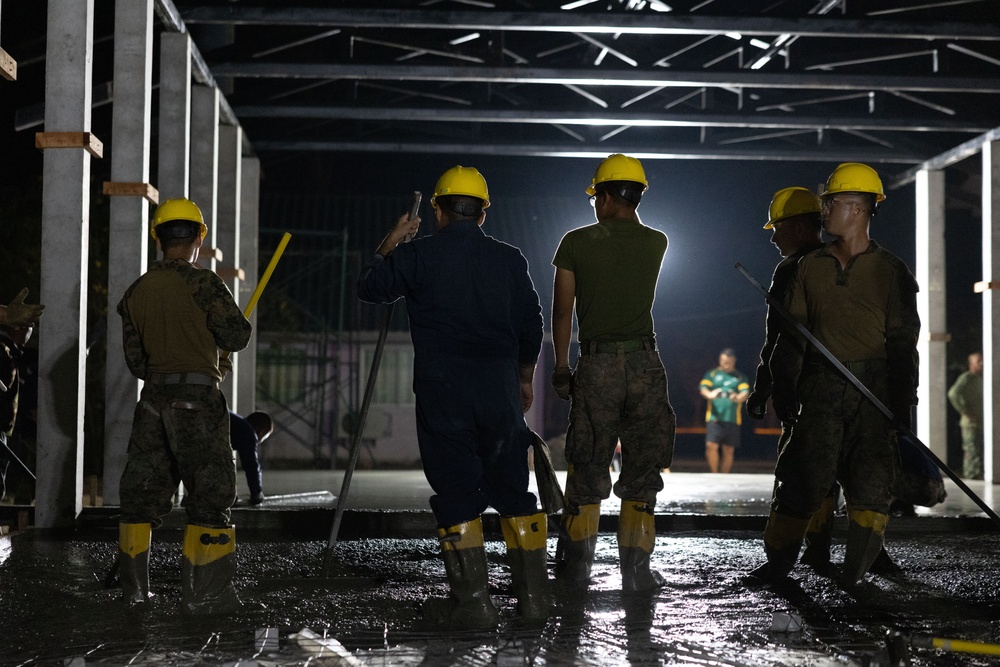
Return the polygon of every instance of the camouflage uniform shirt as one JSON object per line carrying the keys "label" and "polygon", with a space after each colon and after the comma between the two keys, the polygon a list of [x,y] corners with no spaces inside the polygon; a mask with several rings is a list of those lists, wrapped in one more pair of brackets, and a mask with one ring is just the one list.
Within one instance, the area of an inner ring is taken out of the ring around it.
{"label": "camouflage uniform shirt", "polygon": [[[147,273],[129,287],[117,308],[123,323],[123,344],[127,365],[133,374],[146,380],[135,410],[128,448],[128,458],[120,486],[122,522],[156,522],[172,508],[171,497],[182,480],[187,492],[184,501],[189,523],[212,527],[227,527],[236,491],[236,473],[229,436],[229,415],[226,400],[216,383],[223,377],[218,350],[237,351],[247,346],[253,329],[220,276],[182,260],[172,260],[154,263]],[[164,377],[180,381],[162,383]]]}

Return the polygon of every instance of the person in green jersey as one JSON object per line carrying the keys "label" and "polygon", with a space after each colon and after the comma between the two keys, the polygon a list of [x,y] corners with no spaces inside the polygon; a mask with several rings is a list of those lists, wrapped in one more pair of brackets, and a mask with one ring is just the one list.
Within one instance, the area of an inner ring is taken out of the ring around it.
{"label": "person in green jersey", "polygon": [[736,369],[736,352],[731,348],[726,348],[720,353],[718,366],[706,373],[699,385],[700,393],[708,402],[706,413],[706,441],[705,456],[711,473],[730,473],[736,449],[740,446],[741,436],[741,404],[746,401],[750,393],[750,386],[746,376]]}

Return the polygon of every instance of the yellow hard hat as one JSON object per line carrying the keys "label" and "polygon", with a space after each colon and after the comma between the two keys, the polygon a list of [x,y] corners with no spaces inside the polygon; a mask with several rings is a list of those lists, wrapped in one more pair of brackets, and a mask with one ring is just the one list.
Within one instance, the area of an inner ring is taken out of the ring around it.
{"label": "yellow hard hat", "polygon": [[626,181],[639,183],[643,185],[643,193],[649,187],[641,162],[636,158],[620,154],[612,154],[602,161],[597,170],[590,186],[586,189],[586,193],[592,196],[596,194],[596,185],[610,181]]}
{"label": "yellow hard hat", "polygon": [[183,220],[199,223],[201,229],[200,235],[203,239],[208,231],[202,213],[197,205],[185,198],[167,199],[158,206],[154,213],[151,229],[151,235],[157,239],[156,229],[160,225],[167,222]]}
{"label": "yellow hard hat", "polygon": [[484,209],[490,206],[488,188],[485,179],[475,168],[459,166],[451,168],[442,174],[438,181],[431,201],[432,206],[436,206],[435,201],[437,197],[451,195],[464,195],[478,198],[482,200]]}
{"label": "yellow hard hat", "polygon": [[814,213],[818,214],[820,210],[820,202],[818,197],[808,189],[803,187],[790,187],[777,191],[774,195],[769,207],[769,218],[763,229],[772,229],[774,223],[784,219],[804,214]]}
{"label": "yellow hard hat", "polygon": [[868,193],[876,195],[876,202],[881,202],[886,198],[884,192],[882,183],[876,171],[864,163],[841,163],[828,178],[825,189],[820,196],[824,196],[844,192],[855,192]]}

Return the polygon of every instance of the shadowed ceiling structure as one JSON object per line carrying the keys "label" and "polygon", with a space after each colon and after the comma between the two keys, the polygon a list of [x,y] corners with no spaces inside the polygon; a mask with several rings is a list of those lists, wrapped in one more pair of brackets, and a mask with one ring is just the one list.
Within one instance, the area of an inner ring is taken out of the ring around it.
{"label": "shadowed ceiling structure", "polygon": [[[304,153],[379,153],[591,157],[621,151],[646,159],[823,161],[860,161],[879,165],[891,185],[911,180],[915,166],[939,156],[937,167],[948,166],[975,152],[960,146],[1000,126],[1000,4],[987,0],[397,0],[364,1],[272,0],[156,0],[159,30],[191,32],[195,45],[193,75],[202,83],[217,82],[224,94],[222,121],[242,125],[254,153],[284,161]],[[111,20],[96,23],[94,105],[113,101],[110,71],[102,78],[100,49],[113,43]],[[44,59],[44,41],[8,28],[4,33],[25,68]],[[41,104],[18,104],[15,129],[38,128],[43,118]]]}
{"label": "shadowed ceiling structure", "polygon": [[206,63],[259,152],[346,151],[602,157],[612,150],[653,158],[825,161],[853,160],[893,165],[899,173],[996,127],[1000,112],[1000,5],[979,1],[721,0],[384,0],[380,2],[174,1],[178,15],[172,23],[189,27]]}

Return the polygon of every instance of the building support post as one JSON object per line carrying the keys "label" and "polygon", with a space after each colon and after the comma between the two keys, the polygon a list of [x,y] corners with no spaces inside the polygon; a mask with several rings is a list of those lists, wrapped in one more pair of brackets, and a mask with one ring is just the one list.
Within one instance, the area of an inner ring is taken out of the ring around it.
{"label": "building support post", "polygon": [[199,262],[200,266],[214,271],[217,267],[217,261],[221,260],[217,238],[218,159],[219,151],[219,108],[220,98],[218,88],[196,85],[192,87],[191,108],[191,127],[190,198],[201,210],[209,232],[203,242]]}
{"label": "building support post", "polygon": [[160,36],[159,111],[157,187],[161,202],[170,199],[188,197],[190,166],[192,46],[190,36],[186,33],[163,32]]}
{"label": "building support post", "polygon": [[939,170],[920,170],[916,178],[916,277],[920,290],[917,295],[918,311],[922,325],[917,347],[920,361],[918,378],[917,435],[943,461],[947,461],[947,346],[950,336],[947,332],[946,300],[945,225],[945,173]]}
{"label": "building support post", "polygon": [[1000,375],[997,362],[1000,351],[1000,299],[994,297],[1000,296],[1000,141],[984,142],[982,153],[982,243],[984,280],[983,299],[983,350],[984,358],[983,381],[984,419],[984,479],[987,484],[991,484],[1000,477],[1000,456],[996,450],[1000,440],[1000,421],[995,418],[993,407],[1000,394]]}
{"label": "building support post", "polygon": [[[241,178],[240,235],[240,264],[244,270],[245,279],[239,283],[238,303],[245,308],[260,278],[259,271],[259,218],[260,162],[259,157],[242,157]],[[241,381],[235,391],[236,401],[245,415],[256,410],[256,367],[257,321],[256,310],[249,317],[254,329],[254,334],[246,349],[237,354],[236,363]]]}
{"label": "building support post", "polygon": [[[45,132],[36,136],[36,145],[45,147],[43,169],[41,280],[40,302],[47,306],[39,326],[39,370],[35,524],[41,529],[73,525],[82,508],[88,283],[91,155],[97,154],[99,144],[90,133],[92,84],[94,0],[48,0],[45,84]],[[59,143],[74,134],[79,140]]]}
{"label": "building support post", "polygon": [[[124,469],[134,407],[139,395],[139,381],[128,369],[122,351],[122,324],[115,307],[125,291],[147,269],[149,241],[149,201],[138,188],[131,192],[123,186],[149,184],[153,14],[153,0],[116,0],[115,19],[114,97],[112,135],[115,140],[111,169],[111,183],[105,183],[105,193],[119,195],[111,197],[108,255],[108,300],[103,477],[103,495],[105,504],[116,505],[120,503],[119,482]],[[150,186],[145,192],[155,193]]]}
{"label": "building support post", "polygon": [[[240,285],[243,281],[241,250],[241,175],[242,129],[238,126],[223,125],[218,128],[219,145],[218,168],[218,197],[216,231],[217,246],[221,251],[224,260],[217,264],[216,270],[232,291],[234,298],[238,298]],[[229,355],[234,368],[224,379],[220,386],[227,399],[230,409],[239,413],[243,408],[239,405],[237,389],[244,381],[240,376],[239,356],[242,352]]]}

